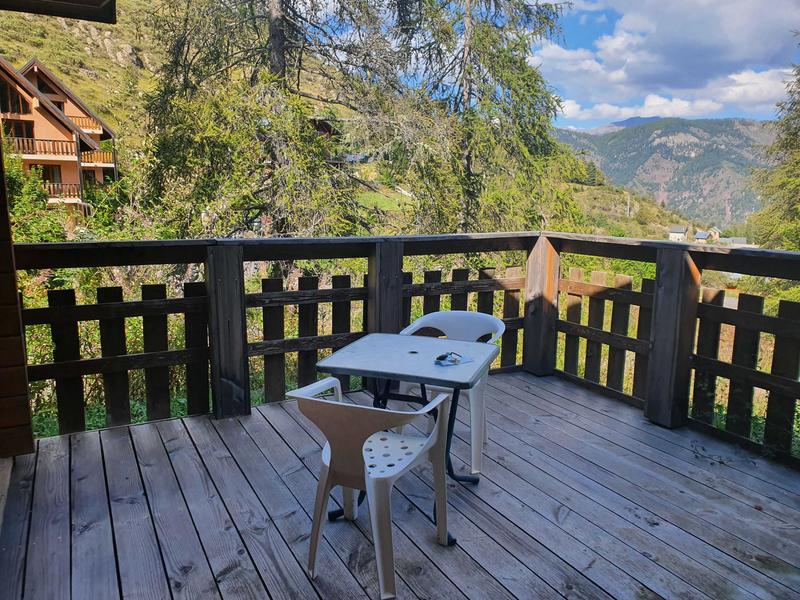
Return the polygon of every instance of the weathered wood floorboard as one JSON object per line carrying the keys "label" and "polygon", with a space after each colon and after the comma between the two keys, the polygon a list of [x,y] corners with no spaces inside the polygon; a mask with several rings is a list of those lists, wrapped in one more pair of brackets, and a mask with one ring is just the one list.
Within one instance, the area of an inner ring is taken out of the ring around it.
{"label": "weathered wood floorboard", "polygon": [[[398,481],[391,500],[399,598],[555,598],[596,599],[697,598],[800,599],[800,472],[690,429],[667,430],[650,424],[637,409],[555,377],[538,378],[520,371],[491,376],[486,392],[488,434],[481,480],[477,486],[448,482],[449,527],[460,543],[452,548],[438,546],[431,517],[434,478],[427,464]],[[323,438],[290,401],[256,407],[250,416],[218,420],[197,416],[39,440],[37,452],[0,463],[0,494],[6,496],[0,515],[0,598],[117,598],[174,600],[178,598],[275,599],[378,598],[378,586],[367,505],[362,506],[355,522],[325,523],[314,582],[306,574],[307,550]],[[466,472],[469,459],[469,406],[460,406],[451,454],[456,471]],[[365,392],[350,392],[350,402],[370,403]],[[335,489],[329,507],[341,506],[341,492]]]}

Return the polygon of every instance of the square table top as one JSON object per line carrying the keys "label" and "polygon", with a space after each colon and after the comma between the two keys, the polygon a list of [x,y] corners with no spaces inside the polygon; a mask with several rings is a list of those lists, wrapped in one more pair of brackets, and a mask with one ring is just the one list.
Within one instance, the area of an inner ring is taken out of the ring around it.
{"label": "square table top", "polygon": [[[404,381],[452,388],[467,389],[473,387],[486,372],[500,351],[499,347],[493,344],[468,342],[423,336],[375,333],[367,335],[350,344],[317,363],[317,370],[336,375],[352,375]],[[435,357],[448,352],[455,352],[473,361],[467,363],[445,366],[435,364]]]}

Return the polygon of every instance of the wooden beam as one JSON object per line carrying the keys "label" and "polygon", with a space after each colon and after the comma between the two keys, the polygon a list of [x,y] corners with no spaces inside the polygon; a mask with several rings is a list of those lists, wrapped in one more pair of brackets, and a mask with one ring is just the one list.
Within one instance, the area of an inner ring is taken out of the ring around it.
{"label": "wooden beam", "polygon": [[116,0],[110,0],[0,0],[0,10],[6,10],[83,20],[113,24],[116,23]]}
{"label": "wooden beam", "polygon": [[700,288],[700,272],[688,251],[680,248],[658,248],[656,284],[653,303],[652,326],[652,346],[648,364],[645,406],[645,416],[656,424],[672,428],[684,425],[687,421],[690,374],[690,359],[693,349]]}
{"label": "wooden beam", "polygon": [[552,242],[543,236],[538,238],[528,255],[525,300],[523,348],[523,369],[538,376],[550,375],[555,371],[557,338],[556,323],[558,316],[558,295],[560,272],[560,256]]}
{"label": "wooden beam", "polygon": [[215,416],[219,418],[250,414],[250,391],[247,352],[247,341],[242,247],[238,245],[219,245],[208,247],[206,267],[207,278],[206,282],[208,297],[212,396]]}

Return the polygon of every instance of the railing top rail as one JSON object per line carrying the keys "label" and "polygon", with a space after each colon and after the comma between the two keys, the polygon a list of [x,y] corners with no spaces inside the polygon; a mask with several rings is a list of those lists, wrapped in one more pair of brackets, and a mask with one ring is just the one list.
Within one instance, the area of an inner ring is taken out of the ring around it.
{"label": "railing top rail", "polygon": [[246,261],[327,258],[368,257],[377,242],[402,242],[404,255],[449,254],[469,252],[485,252],[529,249],[541,235],[547,236],[561,252],[654,262],[660,249],[687,250],[700,268],[800,280],[800,252],[692,244],[666,241],[608,237],[548,231],[544,232],[512,232],[410,236],[347,237],[323,238],[239,238],[187,240],[83,242],[40,244],[19,244],[14,247],[17,266],[22,269],[159,264],[190,262],[204,262],[206,247],[216,245],[234,245],[243,247],[243,256]]}

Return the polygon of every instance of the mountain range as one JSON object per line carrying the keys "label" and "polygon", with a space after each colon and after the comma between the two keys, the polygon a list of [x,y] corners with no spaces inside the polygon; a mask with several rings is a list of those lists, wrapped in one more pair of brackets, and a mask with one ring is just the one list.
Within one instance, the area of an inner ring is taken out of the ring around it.
{"label": "mountain range", "polygon": [[647,117],[637,117],[592,130],[556,129],[558,140],[567,144],[596,164],[615,185],[627,187],[653,196],[659,204],[693,219],[722,227],[745,220],[747,216],[760,208],[760,202],[750,183],[753,170],[768,166],[762,150],[775,139],[768,122],[740,119],[690,119]]}

